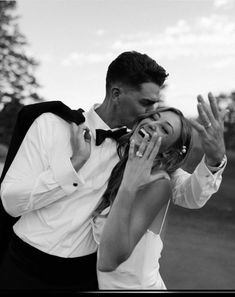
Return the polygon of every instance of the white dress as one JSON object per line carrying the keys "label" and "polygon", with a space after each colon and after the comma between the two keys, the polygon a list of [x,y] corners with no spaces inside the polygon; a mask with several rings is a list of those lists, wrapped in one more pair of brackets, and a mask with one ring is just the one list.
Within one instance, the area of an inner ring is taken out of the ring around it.
{"label": "white dress", "polygon": [[[150,230],[147,230],[136,246],[128,259],[120,265],[119,265],[115,271],[109,272],[100,272],[97,268],[97,275],[100,290],[167,290],[159,272],[159,260],[161,256],[161,252],[163,247],[163,243],[160,236],[169,205],[169,201],[166,208],[160,229],[159,234],[156,234]],[[106,218],[104,217],[96,217],[92,222],[93,232],[95,240],[99,246],[100,238]],[[109,207],[101,213],[105,214],[109,212]],[[98,249],[98,258],[99,256],[99,248]]]}

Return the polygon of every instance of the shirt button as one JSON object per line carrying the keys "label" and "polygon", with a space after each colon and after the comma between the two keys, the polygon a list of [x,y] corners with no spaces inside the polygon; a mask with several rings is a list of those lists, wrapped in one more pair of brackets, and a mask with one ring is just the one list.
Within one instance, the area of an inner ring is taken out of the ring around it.
{"label": "shirt button", "polygon": [[73,186],[76,187],[78,186],[78,183],[73,183]]}

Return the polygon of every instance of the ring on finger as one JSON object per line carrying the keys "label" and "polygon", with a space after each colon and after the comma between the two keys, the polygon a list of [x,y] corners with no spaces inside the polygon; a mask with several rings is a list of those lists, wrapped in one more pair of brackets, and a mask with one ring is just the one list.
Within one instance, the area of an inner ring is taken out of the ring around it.
{"label": "ring on finger", "polygon": [[137,151],[136,154],[137,157],[142,158],[143,156],[143,154],[141,152]]}
{"label": "ring on finger", "polygon": [[210,121],[207,125],[204,125],[205,129],[206,128],[212,127],[210,126],[212,125]]}

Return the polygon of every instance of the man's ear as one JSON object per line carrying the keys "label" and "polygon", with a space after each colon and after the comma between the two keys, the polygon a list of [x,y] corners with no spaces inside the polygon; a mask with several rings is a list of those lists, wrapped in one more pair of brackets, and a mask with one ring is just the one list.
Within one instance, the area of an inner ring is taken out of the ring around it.
{"label": "man's ear", "polygon": [[120,97],[121,92],[120,88],[116,87],[112,87],[111,92],[112,100],[114,101],[118,101],[119,99],[119,95]]}

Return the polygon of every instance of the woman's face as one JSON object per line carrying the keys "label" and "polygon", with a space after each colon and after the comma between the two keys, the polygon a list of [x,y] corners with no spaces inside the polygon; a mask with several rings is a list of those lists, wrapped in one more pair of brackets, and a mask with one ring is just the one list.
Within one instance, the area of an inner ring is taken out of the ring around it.
{"label": "woman's face", "polygon": [[142,120],[137,126],[131,138],[132,139],[134,138],[137,146],[140,145],[146,132],[150,137],[155,130],[159,136],[162,136],[162,141],[160,151],[166,150],[168,148],[177,141],[180,136],[181,130],[181,121],[179,115],[178,115],[171,111],[164,111],[156,114],[151,117]]}

